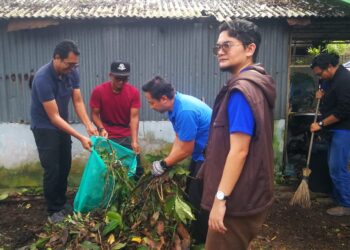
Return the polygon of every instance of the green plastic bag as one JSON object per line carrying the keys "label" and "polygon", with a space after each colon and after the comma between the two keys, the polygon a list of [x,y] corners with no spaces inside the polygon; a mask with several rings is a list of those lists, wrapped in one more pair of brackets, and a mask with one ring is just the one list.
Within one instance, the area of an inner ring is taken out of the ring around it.
{"label": "green plastic bag", "polygon": [[81,180],[79,188],[74,200],[74,211],[77,212],[86,213],[97,208],[105,208],[108,204],[111,194],[111,188],[115,185],[112,185],[113,180],[111,176],[107,177],[107,168],[99,153],[104,150],[110,153],[115,152],[116,158],[120,160],[124,166],[128,168],[128,172],[129,178],[135,174],[137,165],[136,154],[131,150],[122,146],[119,144],[101,137],[92,136],[91,139],[93,145],[91,153],[85,167]]}

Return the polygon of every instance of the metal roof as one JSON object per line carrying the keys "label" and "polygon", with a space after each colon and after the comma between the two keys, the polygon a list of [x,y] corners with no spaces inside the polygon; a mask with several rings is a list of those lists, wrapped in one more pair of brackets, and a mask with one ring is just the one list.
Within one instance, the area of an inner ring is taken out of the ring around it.
{"label": "metal roof", "polygon": [[47,0],[0,0],[0,19],[14,19],[21,18],[25,19],[32,18],[38,19],[42,18],[65,19],[90,19],[113,18],[138,18],[142,19],[149,18],[184,19],[193,19],[205,16],[213,16],[219,21],[223,21],[226,17],[249,18],[255,19],[268,18],[317,17],[339,17],[350,16],[350,13],[340,0],[251,0],[61,0],[57,1]]}

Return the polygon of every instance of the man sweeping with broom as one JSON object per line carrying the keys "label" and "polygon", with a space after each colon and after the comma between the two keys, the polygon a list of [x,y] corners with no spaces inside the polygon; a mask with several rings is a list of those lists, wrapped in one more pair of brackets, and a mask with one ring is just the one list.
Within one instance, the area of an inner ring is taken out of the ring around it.
{"label": "man sweeping with broom", "polygon": [[320,120],[311,124],[310,131],[315,132],[325,129],[329,129],[332,133],[332,137],[329,145],[328,162],[330,174],[333,185],[333,197],[338,206],[327,210],[327,214],[335,216],[350,215],[350,173],[348,167],[348,162],[350,154],[350,72],[341,65],[339,65],[339,56],[334,54],[322,53],[313,59],[311,67],[314,73],[322,79],[329,81],[329,87],[325,90],[321,90],[316,93],[316,98],[321,98],[321,110],[322,116]]}

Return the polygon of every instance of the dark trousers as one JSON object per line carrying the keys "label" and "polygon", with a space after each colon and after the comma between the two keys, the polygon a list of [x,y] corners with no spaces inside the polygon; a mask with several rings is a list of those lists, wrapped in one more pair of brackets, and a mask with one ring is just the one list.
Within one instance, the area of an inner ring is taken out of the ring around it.
{"label": "dark trousers", "polygon": [[209,213],[201,208],[200,206],[203,190],[203,180],[196,178],[198,172],[203,162],[204,161],[196,161],[196,162],[192,160],[189,167],[190,175],[187,181],[186,190],[187,195],[188,193],[188,200],[194,209],[194,214],[196,218],[191,225],[191,234],[197,244],[201,244],[205,243],[206,238],[208,229],[208,225]]}
{"label": "dark trousers", "polygon": [[228,231],[225,234],[210,230],[209,229],[205,247],[206,250],[245,250],[249,249],[250,242],[256,237],[259,231],[267,216],[268,211],[266,210],[255,215],[243,216],[224,216],[224,224]]}
{"label": "dark trousers", "polygon": [[338,205],[346,207],[350,207],[350,172],[348,166],[350,155],[350,130],[334,130],[331,141],[330,148],[328,156],[328,162],[330,174],[333,184],[333,196]]}
{"label": "dark trousers", "polygon": [[[132,150],[133,150],[131,144],[131,137],[124,137],[120,138],[109,138],[113,141],[123,146]],[[137,166],[135,175],[135,179],[137,180],[143,175],[144,171],[141,165],[140,157],[139,153],[136,157],[137,161]]]}
{"label": "dark trousers", "polygon": [[71,136],[58,130],[50,129],[42,129],[34,128],[33,132],[39,155],[40,162],[44,170],[43,186],[45,199],[47,204],[47,210],[49,214],[60,211],[66,202],[67,180],[70,171],[72,158],[71,155],[71,151],[72,145]]}

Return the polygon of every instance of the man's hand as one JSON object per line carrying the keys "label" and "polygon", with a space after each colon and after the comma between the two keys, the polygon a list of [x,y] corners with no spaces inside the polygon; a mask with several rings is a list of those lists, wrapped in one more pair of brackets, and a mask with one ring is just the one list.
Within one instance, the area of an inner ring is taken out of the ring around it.
{"label": "man's hand", "polygon": [[83,136],[82,137],[80,140],[81,144],[82,144],[83,148],[89,151],[91,151],[92,142],[91,142],[90,138]]}
{"label": "man's hand", "polygon": [[99,130],[99,135],[105,138],[108,138],[108,132],[105,130],[107,129],[101,128]]}
{"label": "man's hand", "polygon": [[132,148],[135,153],[136,154],[140,154],[140,147],[138,143],[139,142],[132,142],[131,145]]}
{"label": "man's hand", "polygon": [[95,135],[96,136],[100,135],[99,134],[95,126],[91,123],[90,123],[86,126],[86,130],[89,136]]}
{"label": "man's hand", "polygon": [[155,161],[152,163],[152,167],[151,172],[153,176],[158,176],[162,175],[165,171],[165,170],[161,164],[160,162],[162,161]]}
{"label": "man's hand", "polygon": [[316,132],[322,129],[318,123],[316,121],[314,124],[313,122],[310,126],[310,131],[312,132]]}
{"label": "man's hand", "polygon": [[321,99],[324,95],[324,91],[322,89],[318,89],[320,90],[316,91],[316,97],[315,95],[316,99]]}
{"label": "man's hand", "polygon": [[220,201],[216,199],[215,198],[214,203],[209,216],[209,220],[208,225],[210,230],[216,231],[220,233],[225,233],[227,230],[223,222],[225,213],[226,211],[226,205],[224,201]]}

